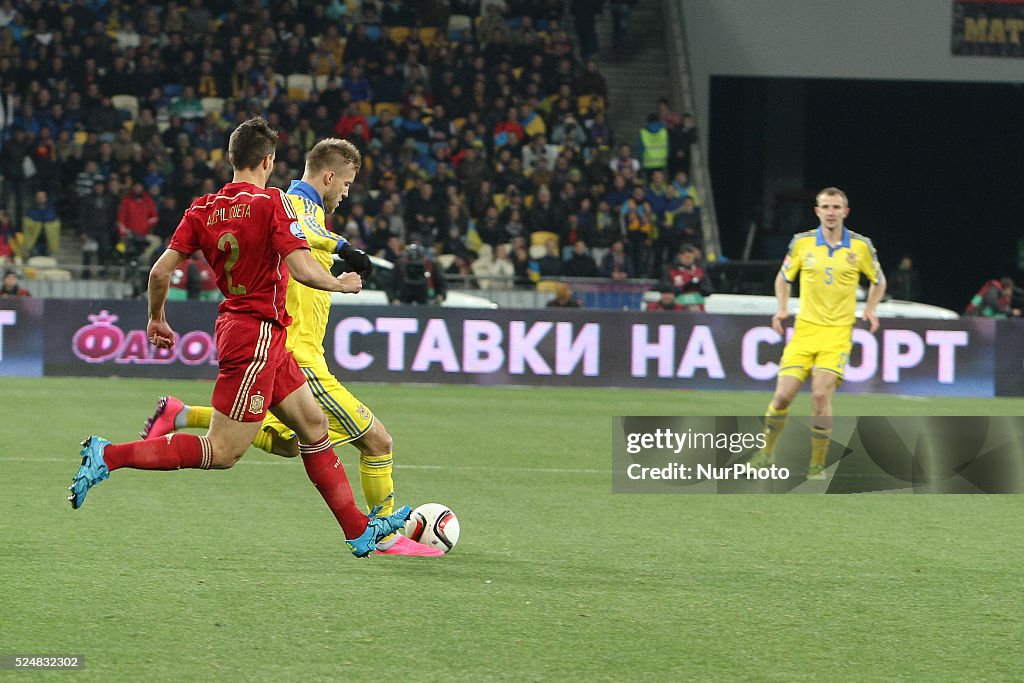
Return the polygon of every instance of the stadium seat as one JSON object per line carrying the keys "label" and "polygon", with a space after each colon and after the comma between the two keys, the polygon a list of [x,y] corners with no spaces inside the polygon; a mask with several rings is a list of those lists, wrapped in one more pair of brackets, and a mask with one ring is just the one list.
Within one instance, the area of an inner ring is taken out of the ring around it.
{"label": "stadium seat", "polygon": [[454,41],[461,40],[464,32],[470,31],[472,26],[472,20],[468,15],[454,14],[450,16],[447,27],[447,36],[449,40]]}
{"label": "stadium seat", "polygon": [[323,92],[327,87],[330,78],[330,74],[322,74],[314,76],[314,86],[317,92]]}
{"label": "stadium seat", "polygon": [[201,99],[201,105],[204,112],[216,111],[219,115],[223,110],[226,99],[217,97],[205,97]]}
{"label": "stadium seat", "polygon": [[601,96],[585,94],[586,95],[580,95],[577,99],[577,110],[580,115],[584,114],[588,112],[592,102],[596,102],[600,111],[604,111],[604,100]]}
{"label": "stadium seat", "polygon": [[495,207],[500,211],[504,209],[508,201],[505,193],[495,193],[492,197],[492,201]]}
{"label": "stadium seat", "polygon": [[461,132],[461,131],[464,126],[466,122],[466,117],[457,117],[452,119],[452,123],[454,127],[457,132]]}
{"label": "stadium seat", "polygon": [[402,106],[401,103],[393,102],[377,102],[374,106],[374,115],[379,117],[384,111],[389,111],[395,117],[401,117]]}
{"label": "stadium seat", "polygon": [[401,26],[392,26],[387,29],[387,34],[390,40],[399,45],[403,44],[409,37],[410,33],[409,27]]}
{"label": "stadium seat", "polygon": [[538,292],[557,293],[558,290],[562,283],[556,280],[542,280],[536,283],[536,289]]}
{"label": "stadium seat", "polygon": [[439,267],[443,270],[447,270],[452,264],[454,262],[455,256],[454,254],[440,254],[437,258],[437,263]]}
{"label": "stadium seat", "polygon": [[553,240],[557,246],[560,241],[559,235],[557,233],[550,231],[539,230],[530,233],[530,240],[531,246],[538,245],[544,247],[549,240]]}
{"label": "stadium seat", "polygon": [[527,194],[524,198],[524,206],[527,210],[531,209],[534,203],[535,198],[533,194]]}
{"label": "stadium seat", "polygon": [[138,99],[135,95],[125,94],[120,94],[111,96],[111,102],[114,107],[120,111],[128,113],[128,118],[133,120],[138,117],[139,103]]}
{"label": "stadium seat", "polygon": [[88,132],[80,130],[75,132],[73,137],[76,144],[80,146],[85,144],[88,140]]}
{"label": "stadium seat", "polygon": [[307,74],[296,73],[288,75],[286,81],[288,94],[289,98],[295,101],[304,101],[308,100],[314,86],[314,82],[313,77]]}
{"label": "stadium seat", "polygon": [[419,35],[422,42],[426,45],[431,45],[436,41],[438,30],[436,27],[421,27],[419,30]]}
{"label": "stadium seat", "polygon": [[183,86],[179,84],[170,83],[172,84],[164,84],[163,89],[164,97],[170,100],[179,97],[183,94]]}
{"label": "stadium seat", "polygon": [[210,151],[209,165],[213,165],[218,163],[223,160],[224,156],[224,150],[220,148],[215,148]]}
{"label": "stadium seat", "polygon": [[357,102],[357,104],[359,111],[363,116],[368,118],[373,116],[373,106],[371,102],[365,100]]}

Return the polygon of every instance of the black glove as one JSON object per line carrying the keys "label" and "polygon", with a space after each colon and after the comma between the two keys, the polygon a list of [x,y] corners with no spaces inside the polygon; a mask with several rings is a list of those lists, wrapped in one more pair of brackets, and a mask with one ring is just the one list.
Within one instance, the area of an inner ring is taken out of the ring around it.
{"label": "black glove", "polygon": [[373,265],[369,257],[363,250],[355,248],[350,243],[346,242],[338,250],[339,256],[344,260],[351,270],[359,274],[365,282],[373,272]]}

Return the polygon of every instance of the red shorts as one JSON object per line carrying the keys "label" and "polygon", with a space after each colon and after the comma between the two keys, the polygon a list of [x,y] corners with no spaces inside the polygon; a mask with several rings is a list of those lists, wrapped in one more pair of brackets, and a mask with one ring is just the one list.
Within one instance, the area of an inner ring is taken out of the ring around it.
{"label": "red shorts", "polygon": [[306,382],[292,355],[286,348],[286,329],[269,321],[256,319],[245,315],[223,314],[216,320],[215,331],[219,368],[211,404],[216,410],[239,422],[253,422],[262,421],[268,409],[276,405]]}

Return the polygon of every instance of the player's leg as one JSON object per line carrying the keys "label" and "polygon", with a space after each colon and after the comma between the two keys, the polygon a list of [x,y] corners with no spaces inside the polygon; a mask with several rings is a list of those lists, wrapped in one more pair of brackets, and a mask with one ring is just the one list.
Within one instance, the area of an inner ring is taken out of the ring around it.
{"label": "player's leg", "polygon": [[776,447],[787,422],[790,406],[810,372],[814,362],[813,348],[810,341],[802,331],[798,322],[798,327],[789,343],[785,347],[780,362],[775,391],[766,410],[763,433],[765,445],[750,461],[749,466],[758,468],[766,467],[772,464]]}
{"label": "player's leg", "polygon": [[82,463],[70,486],[72,507],[76,509],[81,506],[90,487],[109,477],[110,472],[123,468],[165,471],[181,469],[226,469],[232,467],[244,452],[260,424],[234,422],[221,413],[215,411],[210,431],[204,436],[189,434],[169,434],[159,439],[142,440],[123,444],[113,444],[98,436],[90,436],[82,445]]}
{"label": "player's leg", "polygon": [[164,396],[159,399],[154,413],[145,423],[140,435],[141,439],[154,439],[181,429],[191,428],[208,429],[211,423],[213,408],[209,406],[195,406],[186,404],[172,396]]}
{"label": "player's leg", "polygon": [[[376,542],[402,528],[411,511],[407,506],[389,516],[377,516],[378,509],[372,510],[369,518],[359,510],[343,467],[334,452],[328,432],[328,421],[305,379],[289,355],[290,367],[283,367],[281,373],[290,378],[282,386],[290,385],[296,387],[273,406],[273,413],[298,434],[300,452],[306,472],[343,529],[346,541],[356,556],[363,557],[376,550]],[[289,374],[293,372],[298,379],[297,387]]]}
{"label": "player's leg", "polygon": [[825,479],[824,472],[828,450],[832,434],[832,398],[839,382],[839,375],[826,370],[820,370],[815,372],[812,378],[812,412],[811,435],[811,455],[807,477],[811,479]]}

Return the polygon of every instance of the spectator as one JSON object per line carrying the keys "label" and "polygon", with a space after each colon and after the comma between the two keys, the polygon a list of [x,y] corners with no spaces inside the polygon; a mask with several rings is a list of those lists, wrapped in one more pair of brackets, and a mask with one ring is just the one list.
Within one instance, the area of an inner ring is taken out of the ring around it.
{"label": "spectator", "polygon": [[32,142],[23,128],[15,126],[13,137],[5,142],[0,150],[0,172],[4,177],[2,201],[4,209],[10,210],[15,225],[20,225],[24,215],[24,205],[29,186],[29,182],[36,174],[35,165],[31,158]]}
{"label": "spectator", "polygon": [[543,256],[537,260],[538,272],[541,278],[552,278],[561,276],[563,273],[563,263],[559,251],[558,246],[555,240],[549,239],[544,243],[545,252]]}
{"label": "spectator", "polygon": [[602,259],[601,270],[601,274],[606,277],[616,280],[625,280],[633,277],[633,270],[632,261],[628,256],[625,249],[625,244],[621,239],[617,239],[612,244],[609,250]]}
{"label": "spectator", "polygon": [[119,238],[129,252],[139,251],[141,261],[146,264],[152,254],[161,244],[161,239],[152,233],[158,222],[158,213],[151,195],[144,191],[141,182],[137,181],[132,184],[131,190],[121,199],[117,214],[117,228]]}
{"label": "spectator", "polygon": [[692,244],[683,244],[680,249],[676,263],[669,273],[668,280],[675,293],[676,300],[685,310],[703,312],[706,298],[712,291],[709,279],[703,268],[697,261],[698,250]]}
{"label": "spectator", "polygon": [[640,170],[640,161],[633,157],[630,145],[626,144],[622,144],[619,148],[618,156],[608,164],[613,173],[621,174],[625,177],[630,177]]}
{"label": "spectator", "polygon": [[627,54],[631,51],[630,21],[631,9],[639,0],[611,0],[610,4],[612,19],[612,38],[613,50],[616,55],[622,56]]}
{"label": "spectator", "polygon": [[667,170],[669,154],[669,136],[667,128],[656,113],[648,116],[647,124],[639,133],[639,153],[641,169],[648,173],[656,169]]}
{"label": "spectator", "polygon": [[22,248],[23,254],[27,257],[32,255],[35,245],[41,234],[45,234],[46,244],[45,254],[56,258],[59,252],[61,222],[56,210],[45,191],[37,191],[34,196],[34,203],[27,211],[23,221],[24,243]]}
{"label": "spectator", "polygon": [[13,262],[18,255],[17,251],[19,246],[18,242],[19,236],[11,222],[9,214],[4,210],[0,208],[0,264],[8,264]]}
{"label": "spectator", "polygon": [[7,297],[27,297],[31,294],[25,289],[20,286],[19,277],[15,271],[7,270],[4,275],[2,288],[0,288],[0,298]]}
{"label": "spectator", "polygon": [[[105,268],[109,264],[117,238],[116,223],[117,208],[115,198],[108,193],[105,182],[101,179],[95,182],[92,192],[81,200],[79,225],[82,248],[83,279],[89,279],[94,272],[94,264]],[[173,197],[168,197],[164,200],[170,199],[173,203]]]}
{"label": "spectator", "polygon": [[659,289],[659,297],[658,301],[647,302],[646,311],[680,311],[684,310],[684,306],[676,301],[676,295],[673,287],[669,286],[665,286]]}
{"label": "spectator", "polygon": [[914,268],[911,255],[904,255],[901,260],[895,272],[889,279],[887,290],[896,299],[907,301],[918,301],[921,293],[921,283],[919,274]]}
{"label": "spectator", "polygon": [[551,299],[547,302],[546,307],[557,308],[582,308],[582,303],[578,300],[574,299],[572,295],[573,293],[571,287],[565,283],[558,283],[555,289],[555,297]]}
{"label": "spectator", "polygon": [[1002,319],[1010,317],[1020,317],[1021,309],[1012,307],[1014,282],[1010,277],[1003,277],[987,281],[972,299],[966,308],[965,315]]}
{"label": "spectator", "polygon": [[491,280],[485,280],[481,282],[481,287],[486,288],[506,288],[512,283],[516,273],[515,265],[509,257],[508,246],[503,244],[498,244],[494,247],[492,260],[487,266],[486,271],[486,275],[495,279]]}
{"label": "spectator", "polygon": [[600,276],[600,272],[595,261],[588,252],[586,243],[582,240],[578,240],[574,243],[571,257],[563,264],[562,275],[568,277],[594,278]]}

